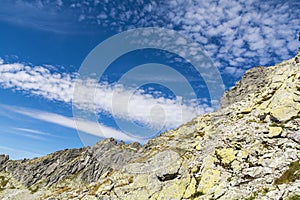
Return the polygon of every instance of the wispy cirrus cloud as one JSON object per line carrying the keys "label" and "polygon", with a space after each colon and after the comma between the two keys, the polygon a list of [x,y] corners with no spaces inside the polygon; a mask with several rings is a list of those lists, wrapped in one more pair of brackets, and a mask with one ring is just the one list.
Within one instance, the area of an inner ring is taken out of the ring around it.
{"label": "wispy cirrus cloud", "polygon": [[0,15],[0,21],[3,21],[19,25],[19,26],[28,27],[44,31],[57,33],[62,34],[75,34],[73,33],[82,34],[86,32],[77,26],[77,19],[74,15],[70,10],[64,9],[64,12],[61,11],[61,6],[63,6],[63,2],[59,0],[55,2],[56,1],[37,1],[15,0],[1,0]]}
{"label": "wispy cirrus cloud", "polygon": [[12,128],[15,130],[24,132],[31,133],[44,136],[52,136],[52,134],[45,132],[37,130],[30,129],[26,128],[21,128],[15,127],[17,128]]}
{"label": "wispy cirrus cloud", "polygon": [[13,127],[11,131],[10,131],[12,134],[16,134],[21,136],[30,138],[36,140],[47,140],[47,138],[43,137],[44,136],[38,133],[40,132],[30,129],[14,128]]}
{"label": "wispy cirrus cloud", "polygon": [[9,156],[13,158],[14,159],[19,159],[28,158],[39,157],[43,155],[35,152],[29,151],[14,147],[4,146],[0,146],[1,153],[2,152],[6,152],[6,154],[11,155]]}
{"label": "wispy cirrus cloud", "polygon": [[[75,119],[70,117],[66,117],[55,113],[45,112],[40,110],[32,109],[21,107],[16,107],[12,106],[2,105],[3,107],[11,112],[13,112],[30,117],[35,119],[65,127],[80,131],[89,134],[94,135],[99,137],[108,138],[113,137],[116,139],[131,142],[135,141],[139,142],[144,143],[145,141],[141,139],[129,136],[122,132],[106,126],[95,122],[87,121],[80,119]],[[30,129],[16,128],[16,130],[31,133],[42,135],[48,134],[43,132]],[[35,135],[30,135],[33,136]],[[36,139],[38,138],[33,138]]]}
{"label": "wispy cirrus cloud", "polygon": [[157,98],[141,89],[137,90],[134,88],[127,88],[120,84],[112,85],[105,83],[98,84],[98,81],[92,79],[84,80],[77,78],[76,74],[71,75],[64,73],[53,73],[44,67],[38,66],[33,67],[18,63],[6,64],[2,63],[0,66],[0,86],[4,88],[8,88],[28,93],[32,95],[36,95],[52,101],[60,101],[68,104],[72,104],[75,84],[79,82],[81,88],[76,91],[81,94],[76,94],[82,97],[73,102],[76,108],[92,112],[103,112],[114,116],[113,117],[129,121],[136,121],[152,128],[162,128],[162,124],[166,128],[173,128],[181,124],[190,120],[199,114],[214,110],[204,102],[200,107],[196,102],[183,103],[180,97],[172,98],[161,97]]}
{"label": "wispy cirrus cloud", "polygon": [[27,128],[13,127],[10,132],[14,134],[16,134],[33,139],[38,140],[45,140],[45,141],[49,139],[49,137],[53,137],[57,138],[58,137],[62,137],[50,133],[38,130],[32,129]]}

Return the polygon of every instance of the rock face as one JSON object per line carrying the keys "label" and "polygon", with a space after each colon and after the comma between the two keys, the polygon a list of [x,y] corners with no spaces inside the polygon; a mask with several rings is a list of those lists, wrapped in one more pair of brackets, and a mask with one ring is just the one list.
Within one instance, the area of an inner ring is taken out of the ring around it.
{"label": "rock face", "polygon": [[9,158],[7,155],[0,155],[0,163],[1,165],[5,163]]}
{"label": "rock face", "polygon": [[249,70],[242,79],[229,91],[224,94],[221,104],[221,109],[215,112],[202,115],[174,130],[169,131],[151,140],[143,146],[136,143],[126,145],[122,143],[118,144],[114,139],[107,139],[98,143],[93,147],[60,151],[47,156],[30,160],[13,161],[0,154],[0,199],[119,199],[125,200],[160,199],[170,200],[181,199],[263,199],[267,200],[292,199],[299,199],[300,194],[300,65],[294,58],[272,67],[260,67]]}
{"label": "rock face", "polygon": [[262,67],[256,67],[246,71],[246,72],[242,78],[242,80],[236,83],[237,84],[224,94],[221,100],[221,105],[219,107],[224,108],[234,103],[238,102],[242,100],[250,94],[254,93],[258,91],[262,88],[265,87],[268,81],[268,80],[264,78],[269,74],[271,70],[270,68]]}

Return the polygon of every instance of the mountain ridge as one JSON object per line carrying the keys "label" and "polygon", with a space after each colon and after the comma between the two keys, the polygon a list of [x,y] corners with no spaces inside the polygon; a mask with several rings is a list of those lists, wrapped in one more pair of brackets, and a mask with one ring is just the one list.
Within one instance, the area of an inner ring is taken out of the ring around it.
{"label": "mountain ridge", "polygon": [[248,70],[240,81],[228,91],[224,95],[221,100],[221,108],[214,112],[201,115],[174,130],[166,132],[151,140],[143,146],[136,143],[127,144],[119,143],[112,137],[99,142],[95,146],[76,149],[63,150],[38,158],[13,161],[4,155],[0,155],[0,199],[7,199],[132,199],[252,199],[289,199],[300,195],[300,65],[300,49],[295,57],[270,67],[258,67]]}

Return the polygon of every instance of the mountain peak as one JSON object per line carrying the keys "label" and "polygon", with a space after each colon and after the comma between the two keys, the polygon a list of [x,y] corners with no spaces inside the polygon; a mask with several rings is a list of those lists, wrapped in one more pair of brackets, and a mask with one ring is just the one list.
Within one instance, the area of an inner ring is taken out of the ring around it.
{"label": "mountain peak", "polygon": [[146,145],[117,143],[115,139],[111,138],[98,142],[95,146],[78,149],[64,150],[39,158],[15,161],[9,160],[7,156],[0,155],[0,199],[7,199],[177,199],[282,199],[300,196],[300,68],[299,51],[295,57],[270,67],[256,67],[247,71],[241,80],[222,97],[220,110],[200,116],[174,130],[169,131],[149,141]]}

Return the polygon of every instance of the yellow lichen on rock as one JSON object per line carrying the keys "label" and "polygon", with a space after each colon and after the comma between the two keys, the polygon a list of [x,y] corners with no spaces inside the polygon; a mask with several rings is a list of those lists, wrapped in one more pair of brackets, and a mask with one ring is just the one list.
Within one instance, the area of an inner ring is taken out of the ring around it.
{"label": "yellow lichen on rock", "polygon": [[299,111],[297,111],[297,109],[293,106],[280,106],[282,107],[277,107],[273,109],[272,109],[271,113],[274,117],[280,121],[287,121],[296,116],[297,116]]}
{"label": "yellow lichen on rock", "polygon": [[132,187],[135,188],[141,188],[145,186],[146,185],[148,185],[148,176],[145,174],[141,174],[139,175],[134,179]]}
{"label": "yellow lichen on rock", "polygon": [[107,180],[102,183],[98,183],[100,184],[95,186],[97,187],[94,187],[94,190],[96,190],[95,193],[93,192],[90,194],[103,195],[101,194],[106,194],[107,192],[111,192],[110,191],[113,187],[113,182],[109,179],[105,179]]}
{"label": "yellow lichen on rock", "polygon": [[220,175],[220,171],[219,170],[211,169],[206,169],[208,170],[204,171],[201,177],[201,179],[199,183],[198,190],[203,192],[205,194],[213,192],[214,186],[216,186],[219,180]]}
{"label": "yellow lichen on rock", "polygon": [[248,107],[250,108],[246,108],[242,110],[241,111],[242,114],[247,114],[252,112],[253,108],[254,107]]}
{"label": "yellow lichen on rock", "polygon": [[241,150],[237,153],[237,157],[241,159],[246,159],[249,155],[249,153],[245,150]]}
{"label": "yellow lichen on rock", "polygon": [[237,151],[236,151],[232,148],[224,148],[220,149],[217,149],[216,151],[216,155],[220,158],[222,163],[226,165],[230,165],[229,164],[236,159],[236,157]]}
{"label": "yellow lichen on rock", "polygon": [[226,191],[226,185],[227,185],[226,181],[224,181],[220,183],[216,188],[214,192],[214,198],[218,199],[219,197],[223,195]]}
{"label": "yellow lichen on rock", "polygon": [[219,180],[220,176],[220,171],[213,168],[215,167],[214,164],[217,160],[216,158],[211,156],[207,156],[204,160],[201,177],[197,190],[197,191],[201,191],[203,194],[212,193],[214,190],[214,188],[217,184]]}
{"label": "yellow lichen on rock", "polygon": [[200,144],[198,145],[194,148],[198,151],[202,150],[201,149],[201,145]]}
{"label": "yellow lichen on rock", "polygon": [[282,132],[283,129],[280,127],[269,127],[269,135],[268,133],[269,137],[274,137],[279,136]]}
{"label": "yellow lichen on rock", "polygon": [[231,165],[232,168],[234,172],[240,171],[242,168],[239,162],[235,160],[234,160]]}
{"label": "yellow lichen on rock", "polygon": [[299,104],[294,101],[294,96],[295,87],[296,87],[294,79],[295,79],[295,75],[289,74],[285,76],[280,77],[286,80],[285,81],[282,85],[275,93],[272,98],[268,106],[269,111],[271,115],[277,119],[282,122],[287,121],[293,118],[298,115],[299,111]]}
{"label": "yellow lichen on rock", "polygon": [[191,173],[197,173],[199,171],[199,167],[197,166],[195,166],[191,168]]}
{"label": "yellow lichen on rock", "polygon": [[157,199],[163,199],[167,200],[170,199],[177,200],[181,199],[181,198],[184,194],[185,193],[187,188],[188,188],[190,182],[190,178],[184,178],[180,180],[174,180],[170,185],[165,187],[161,190],[159,195]]}
{"label": "yellow lichen on rock", "polygon": [[131,192],[125,195],[124,196],[122,199],[123,200],[132,200],[145,199],[149,199],[148,191],[146,190],[134,190],[136,191],[131,191]]}
{"label": "yellow lichen on rock", "polygon": [[187,188],[186,189],[185,193],[184,194],[183,198],[190,198],[196,191],[196,186],[197,182],[195,178],[193,177],[192,176],[191,181]]}

